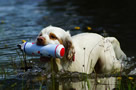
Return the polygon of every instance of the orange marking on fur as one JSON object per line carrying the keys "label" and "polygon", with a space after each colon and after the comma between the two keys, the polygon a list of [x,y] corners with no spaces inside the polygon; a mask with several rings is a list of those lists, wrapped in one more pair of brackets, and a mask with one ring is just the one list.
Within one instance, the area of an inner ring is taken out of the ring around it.
{"label": "orange marking on fur", "polygon": [[49,35],[50,39],[54,40],[58,39],[56,35],[54,33],[50,33]]}
{"label": "orange marking on fur", "polygon": [[49,36],[51,40],[58,40],[60,44],[63,44],[62,40],[57,37],[54,33],[50,33]]}

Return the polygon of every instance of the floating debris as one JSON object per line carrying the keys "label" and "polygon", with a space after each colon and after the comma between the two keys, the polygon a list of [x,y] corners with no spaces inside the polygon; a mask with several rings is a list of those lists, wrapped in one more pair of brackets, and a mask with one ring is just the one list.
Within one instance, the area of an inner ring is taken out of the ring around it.
{"label": "floating debris", "polygon": [[4,20],[1,20],[0,22],[1,24],[5,24]]}
{"label": "floating debris", "polygon": [[88,26],[87,29],[88,30],[92,30],[92,28]]}
{"label": "floating debris", "polygon": [[74,27],[74,29],[79,30],[81,28],[79,27]]}
{"label": "floating debris", "polygon": [[117,77],[117,80],[121,80],[123,78],[121,77]]}
{"label": "floating debris", "polygon": [[135,78],[131,77],[128,77],[129,80],[133,80]]}
{"label": "floating debris", "polygon": [[8,48],[8,44],[5,44],[4,47],[7,48]]}

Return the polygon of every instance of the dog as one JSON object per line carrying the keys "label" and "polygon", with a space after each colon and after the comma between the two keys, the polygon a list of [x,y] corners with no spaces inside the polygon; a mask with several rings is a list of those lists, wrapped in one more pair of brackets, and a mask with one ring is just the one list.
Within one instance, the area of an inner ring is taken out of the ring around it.
{"label": "dog", "polygon": [[[64,45],[65,49],[65,54],[63,58],[61,59],[57,58],[53,59],[54,64],[53,65],[57,71],[61,71],[61,70],[73,72],[78,72],[85,73],[89,74],[93,72],[100,73],[108,73],[119,72],[123,70],[123,67],[122,60],[126,59],[126,57],[125,53],[121,50],[119,41],[116,38],[112,37],[108,37],[104,38],[104,37],[98,34],[94,33],[83,33],[72,36],[70,35],[69,31],[66,31],[61,28],[52,26],[45,27],[47,28],[42,29],[38,36],[36,40],[36,44],[39,45],[57,44],[61,44]],[[47,62],[48,66],[49,65],[48,61],[50,61],[50,58],[41,56],[40,59],[42,61]],[[45,67],[48,68],[49,68],[49,66]]]}

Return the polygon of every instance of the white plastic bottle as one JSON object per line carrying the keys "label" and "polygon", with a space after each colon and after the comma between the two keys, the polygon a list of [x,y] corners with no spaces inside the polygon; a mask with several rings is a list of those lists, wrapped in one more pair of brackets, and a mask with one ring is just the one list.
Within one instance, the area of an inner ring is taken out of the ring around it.
{"label": "white plastic bottle", "polygon": [[59,44],[49,44],[45,46],[39,46],[34,43],[30,42],[24,42],[24,43],[20,45],[22,50],[28,55],[39,56],[44,56],[48,57],[61,58],[63,57],[65,53],[65,49],[63,45]]}

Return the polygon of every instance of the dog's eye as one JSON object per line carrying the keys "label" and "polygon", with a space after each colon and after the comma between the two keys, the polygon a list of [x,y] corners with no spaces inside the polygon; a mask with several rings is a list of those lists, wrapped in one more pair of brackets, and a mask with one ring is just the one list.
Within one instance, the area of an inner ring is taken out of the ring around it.
{"label": "dog's eye", "polygon": [[51,33],[50,32],[49,38],[50,36],[50,39],[56,40],[57,38],[55,34]]}
{"label": "dog's eye", "polygon": [[39,36],[42,36],[42,33],[40,33]]}
{"label": "dog's eye", "polygon": [[56,37],[52,35],[50,37],[55,39]]}

